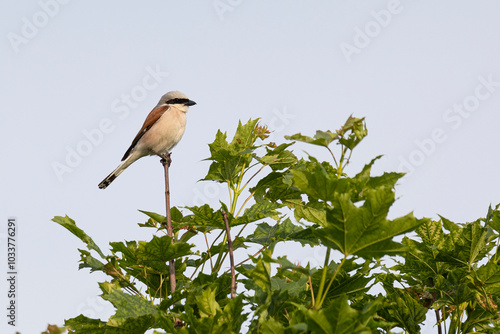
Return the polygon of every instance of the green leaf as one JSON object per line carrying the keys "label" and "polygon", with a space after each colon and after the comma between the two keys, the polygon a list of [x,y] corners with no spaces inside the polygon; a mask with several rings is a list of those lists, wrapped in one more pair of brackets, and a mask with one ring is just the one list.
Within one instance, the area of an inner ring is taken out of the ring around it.
{"label": "green leaf", "polygon": [[340,250],[345,256],[352,255],[358,255],[366,258],[379,257],[388,254],[394,255],[403,251],[403,245],[392,241],[393,237],[413,230],[423,223],[425,219],[418,220],[411,214],[391,220],[386,219],[388,211],[394,200],[394,192],[385,186],[375,190],[371,189],[366,190],[365,201],[361,207],[354,205],[347,194],[338,194],[333,210],[329,210],[327,214],[327,222],[328,226],[323,229],[314,230],[315,235],[328,246]]}
{"label": "green leaf", "polygon": [[65,321],[65,325],[68,329],[75,333],[83,334],[100,333],[105,333],[106,323],[98,319],[93,319],[86,317],[82,315],[77,316],[77,317],[69,319]]}
{"label": "green leaf", "polygon": [[210,151],[211,155],[214,160],[223,160],[226,158],[225,153],[229,147],[229,143],[227,141],[227,134],[222,132],[218,129],[215,139],[213,143],[209,144]]}
{"label": "green leaf", "polygon": [[153,236],[153,239],[149,242],[140,241],[137,251],[137,260],[138,264],[145,265],[152,268],[161,273],[168,273],[169,270],[167,265],[168,261],[192,254],[191,249],[192,245],[184,243],[172,243],[172,238],[166,235],[161,237]]}
{"label": "green leaf", "polygon": [[112,284],[107,282],[98,284],[103,292],[102,298],[111,302],[116,309],[116,313],[112,316],[108,322],[108,325],[116,327],[121,327],[129,318],[138,319],[144,316],[141,320],[141,324],[145,319],[148,324],[146,328],[153,324],[158,313],[157,307],[155,306],[149,301],[137,295],[130,295],[117,288]]}
{"label": "green leaf", "polygon": [[77,227],[75,221],[70,218],[66,215],[66,217],[56,216],[51,220],[57,223],[64,227],[81,240],[86,244],[89,250],[95,250],[104,260],[105,256],[100,249],[94,242],[91,237],[87,235],[84,231]]}
{"label": "green leaf", "polygon": [[232,299],[229,299],[223,310],[223,317],[226,322],[234,333],[241,333],[241,327],[246,320],[247,313],[243,313],[243,308],[244,304],[243,300],[245,295],[241,294]]}
{"label": "green leaf", "polygon": [[445,222],[442,217],[443,226],[451,227],[451,233],[447,237],[439,249],[439,253],[437,257],[438,261],[464,266],[469,266],[481,260],[494,246],[494,244],[490,242],[492,236],[489,233],[487,228],[480,225],[480,221],[476,221],[471,223],[467,223],[463,228],[449,221]]}
{"label": "green leaf", "polygon": [[254,262],[255,262],[255,266],[252,267],[248,266],[241,266],[236,269],[245,276],[249,278],[253,286],[254,284],[264,291],[270,291],[271,287],[270,264],[264,262],[262,257],[256,258],[251,257]]}
{"label": "green leaf", "polygon": [[339,179],[335,170],[333,170],[329,164],[325,163],[321,164],[308,162],[296,169],[291,169],[292,181],[292,185],[297,188],[302,192],[308,195],[311,200],[334,201],[338,194],[345,193],[348,189],[350,181],[345,178]]}
{"label": "green leaf", "polygon": [[472,311],[467,313],[467,320],[461,324],[462,333],[482,333],[495,334],[499,333],[500,329],[500,323],[498,320],[498,314],[496,311],[492,312],[486,310],[481,307],[477,307]]}
{"label": "green leaf", "polygon": [[[147,223],[143,224],[141,223],[137,224],[142,227],[152,227],[160,229],[165,229],[166,217],[162,215],[152,212],[140,210],[139,211],[147,215],[151,219]],[[172,207],[170,212],[171,220],[174,229],[174,233],[184,226],[183,222],[190,218],[184,218],[180,210],[176,207]],[[162,226],[158,226],[159,223]]]}
{"label": "green leaf", "polygon": [[197,299],[197,303],[200,313],[200,317],[212,317],[216,316],[217,312],[222,310],[221,309],[215,298],[216,292],[215,290],[211,290],[210,288],[206,288]]}
{"label": "green leaf", "polygon": [[317,224],[324,227],[328,225],[326,217],[326,213],[329,206],[322,202],[312,201],[308,201],[310,202],[304,204],[300,203],[294,206],[295,210],[294,211],[294,215],[297,221],[300,221],[300,219],[304,219],[309,222]]}
{"label": "green leaf", "polygon": [[500,265],[490,262],[485,265],[481,266],[478,270],[474,272],[478,276],[476,276],[481,285],[485,287],[485,291],[490,294],[500,295]]}
{"label": "green leaf", "polygon": [[288,260],[286,256],[282,256],[284,257],[278,257],[277,259],[273,259],[272,262],[279,264],[278,272],[277,276],[282,277],[280,276],[286,275],[283,273],[290,271],[297,273],[299,273],[308,277],[311,275],[311,270],[308,269],[309,266],[305,267],[303,267],[299,265],[294,264]]}
{"label": "green leaf", "polygon": [[245,209],[244,214],[236,218],[231,220],[229,225],[234,226],[251,223],[261,219],[268,218],[277,219],[279,214],[276,210],[282,206],[278,203],[274,203],[267,201],[260,201],[255,203],[249,208]]}
{"label": "green leaf", "polygon": [[403,244],[407,247],[407,251],[404,263],[396,267],[403,272],[407,281],[414,285],[420,284],[427,285],[429,281],[429,278],[432,278],[439,274],[445,273],[448,267],[436,260],[436,255],[439,253],[436,247],[431,245],[429,246],[406,237],[403,240]]}
{"label": "green leaf", "polygon": [[449,266],[437,260],[439,249],[444,242],[445,238],[440,221],[425,220],[416,230],[417,235],[422,239],[422,242],[405,237],[402,242],[407,248],[407,254],[403,265],[397,267],[408,275],[407,279],[412,281],[413,284],[420,284],[427,285],[429,279],[439,274],[443,274],[448,270]]}
{"label": "green leaf", "polygon": [[491,208],[491,204],[489,207],[487,216],[485,220],[487,225],[494,229],[496,232],[500,232],[500,212],[499,210],[500,204],[497,204],[494,210]]}
{"label": "green leaf", "polygon": [[318,130],[314,136],[314,138],[308,137],[310,136],[305,136],[299,133],[295,134],[291,136],[285,136],[286,139],[299,141],[315,145],[326,147],[328,147],[331,142],[337,139],[338,139],[338,135],[335,133],[330,132],[332,131],[322,131]]}
{"label": "green leaf", "polygon": [[464,268],[459,267],[448,271],[445,275],[438,275],[434,281],[436,290],[441,291],[441,297],[433,304],[433,308],[437,309],[438,308],[448,306],[452,306],[459,307],[461,304],[470,302],[475,299],[475,295],[469,284],[472,280]]}
{"label": "green leaf", "polygon": [[256,264],[255,269],[251,270],[250,273],[250,278],[253,279],[256,284],[263,290],[269,290],[271,286],[270,273],[270,265],[266,263],[261,258],[257,260]]}
{"label": "green leaf", "polygon": [[143,213],[155,221],[159,223],[165,223],[166,221],[166,217],[162,215],[152,212],[145,211],[141,210],[137,210],[139,211],[142,213]]}
{"label": "green leaf", "polygon": [[144,333],[155,326],[157,320],[153,316],[148,314],[149,315],[144,315],[136,317],[130,318],[126,318],[123,322],[119,322],[120,324],[118,328],[116,328],[120,330],[110,330],[114,327],[116,327],[117,322],[111,317],[108,323],[108,328],[105,333],[118,333],[122,334],[139,333]]}
{"label": "green leaf", "polygon": [[478,221],[477,223],[473,223],[467,226],[463,231],[468,234],[465,236],[470,243],[469,259],[469,263],[474,263],[480,259],[482,259],[482,255],[484,255],[494,246],[488,247],[487,244],[487,238],[488,230],[480,225]]}
{"label": "green leaf", "polygon": [[303,229],[303,230],[292,233],[289,237],[290,240],[301,243],[302,246],[308,245],[312,247],[316,246],[321,245],[321,243],[315,233],[315,230],[318,228],[314,226],[312,227],[308,227]]}
{"label": "green leaf", "polygon": [[81,315],[75,318],[69,319],[65,321],[65,325],[71,333],[82,334],[120,334],[143,333],[147,331],[155,322],[153,314],[134,315],[127,317],[119,318],[118,313],[123,312],[122,306],[127,306],[128,301],[124,302],[115,301],[116,297],[109,297],[119,304],[120,310],[117,310],[117,315],[113,316],[107,323],[97,319],[91,319]]}
{"label": "green leaf", "polygon": [[256,149],[255,142],[258,139],[264,139],[268,132],[265,128],[258,126],[258,119],[250,120],[245,124],[239,122],[238,127],[231,143],[227,143],[227,135],[218,130],[215,141],[209,145],[211,156],[205,160],[213,161],[209,168],[209,172],[203,180],[211,180],[221,182],[225,182],[231,185],[237,184],[239,175],[244,169],[248,168],[255,154],[252,152]]}
{"label": "green leaf", "polygon": [[[177,329],[173,329],[172,321],[168,319],[161,319],[165,324],[161,327],[169,332],[178,333],[240,333],[242,324],[246,319],[246,313],[243,312],[243,295],[236,296],[234,299],[228,299],[226,291],[223,293],[215,292],[219,288],[204,286],[193,286],[194,290],[189,293],[183,307],[183,311],[175,316],[184,321],[184,327]],[[221,310],[222,303],[226,304]],[[228,285],[229,281],[224,283]]]}
{"label": "green leaf", "polygon": [[280,201],[285,204],[290,200],[295,200],[300,199],[300,192],[286,183],[286,174],[282,172],[275,172],[270,173],[259,181],[255,187],[250,188],[250,192],[254,193],[254,199],[258,202],[266,199],[272,202]]}
{"label": "green leaf", "polygon": [[206,204],[200,207],[196,206],[190,207],[185,207],[190,210],[194,214],[190,218],[189,222],[188,222],[190,226],[199,227],[208,227],[211,229],[217,228],[218,229],[225,229],[223,218],[221,211],[219,210],[214,211],[208,204]]}
{"label": "green leaf", "polygon": [[456,224],[453,222],[440,215],[439,216],[440,218],[443,226],[445,229],[453,233],[460,231],[460,228],[458,224]]}
{"label": "green leaf", "polygon": [[256,139],[266,139],[269,132],[265,127],[260,127],[258,124],[259,120],[258,118],[253,120],[249,119],[248,123],[242,124],[240,121],[232,141],[230,145],[235,147],[238,149],[246,149],[250,147],[255,143]]}
{"label": "green leaf", "polygon": [[272,334],[283,334],[285,333],[285,329],[283,325],[272,317],[270,317],[263,321],[261,325],[260,330],[261,333]]}
{"label": "green leaf", "polygon": [[271,149],[266,147],[267,154],[262,157],[255,157],[259,162],[264,165],[269,165],[273,171],[281,170],[288,167],[297,162],[297,158],[291,151],[285,150],[290,146],[294,144],[283,144]]}
{"label": "green leaf", "polygon": [[408,294],[405,290],[394,287],[396,279],[394,275],[390,274],[390,275],[381,274],[377,277],[383,282],[383,286],[386,291],[386,296],[384,297],[386,305],[382,310],[379,310],[379,314],[387,321],[396,323],[398,327],[402,328],[409,333],[420,333],[420,324],[426,319],[427,309],[416,300]]}
{"label": "green leaf", "polygon": [[361,142],[361,141],[367,134],[367,130],[364,122],[364,118],[356,118],[351,115],[342,127],[334,133],[330,131],[317,131],[313,138],[303,135],[299,133],[291,136],[285,136],[286,139],[299,141],[319,146],[328,147],[333,141],[337,140],[339,144],[343,145],[351,150]]}
{"label": "green leaf", "polygon": [[91,268],[90,269],[91,272],[98,271],[102,271],[104,267],[104,264],[92,256],[90,252],[84,250],[78,249],[80,253],[80,262],[79,269],[87,268]]}
{"label": "green leaf", "polygon": [[294,224],[287,218],[282,222],[278,222],[271,226],[264,222],[256,225],[258,226],[253,233],[246,238],[246,242],[250,242],[259,244],[264,246],[268,246],[272,249],[276,244],[277,242],[281,241],[294,240],[293,235],[303,230],[304,229]]}
{"label": "green leaf", "polygon": [[111,250],[114,254],[118,253],[122,253],[122,258],[133,263],[137,262],[137,251],[138,245],[136,241],[127,241],[126,243],[120,242],[110,242]]}
{"label": "green leaf", "polygon": [[382,297],[376,300],[368,307],[361,312],[356,310],[350,306],[346,295],[342,295],[325,308],[318,310],[309,309],[299,304],[295,305],[304,317],[304,321],[307,325],[308,331],[313,333],[338,334],[372,333],[371,329],[367,326],[369,322],[376,313],[378,306],[382,301]]}
{"label": "green leaf", "polygon": [[237,177],[241,169],[240,166],[240,160],[244,157],[234,157],[230,159],[224,159],[223,162],[215,162],[210,165],[208,174],[201,180],[206,181],[213,180],[211,181],[224,182],[232,184],[237,183]]}
{"label": "green leaf", "polygon": [[[215,300],[219,302],[222,308],[227,302],[227,297],[230,292],[231,275],[228,273],[224,273],[220,275],[218,273],[214,273],[209,275],[202,273],[200,273],[192,282],[190,289],[198,289],[199,291],[203,291],[209,289],[216,292]],[[196,299],[201,298],[196,294],[192,294]]]}
{"label": "green leaf", "polygon": [[356,118],[351,115],[341,129],[336,131],[340,135],[339,143],[345,146],[351,150],[360,143],[363,138],[367,135],[367,131],[365,123],[363,118]]}
{"label": "green leaf", "polygon": [[[325,305],[328,305],[332,299],[333,300],[343,294],[350,296],[366,293],[374,284],[369,282],[373,281],[373,277],[368,275],[370,270],[369,265],[372,262],[368,260],[363,264],[358,264],[354,262],[354,258],[352,258],[347,260],[338,272],[327,294],[327,297],[325,301]],[[339,265],[332,260],[328,267],[328,274],[330,278],[337,269]],[[319,282],[321,278],[322,271],[318,270],[312,277],[313,284],[319,287]]]}
{"label": "green leaf", "polygon": [[416,229],[417,234],[419,235],[423,243],[432,246],[436,246],[442,243],[444,236],[444,234],[440,223],[435,221],[430,220],[426,220],[423,224]]}

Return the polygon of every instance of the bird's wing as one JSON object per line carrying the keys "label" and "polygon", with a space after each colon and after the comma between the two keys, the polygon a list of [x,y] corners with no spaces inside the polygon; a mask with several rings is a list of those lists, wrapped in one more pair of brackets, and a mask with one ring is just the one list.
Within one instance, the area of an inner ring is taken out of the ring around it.
{"label": "bird's wing", "polygon": [[137,144],[142,137],[158,120],[170,107],[171,106],[166,105],[154,109],[150,112],[145,121],[142,127],[139,132],[138,132],[131,145],[123,156],[122,161],[126,159],[130,154],[133,149]]}

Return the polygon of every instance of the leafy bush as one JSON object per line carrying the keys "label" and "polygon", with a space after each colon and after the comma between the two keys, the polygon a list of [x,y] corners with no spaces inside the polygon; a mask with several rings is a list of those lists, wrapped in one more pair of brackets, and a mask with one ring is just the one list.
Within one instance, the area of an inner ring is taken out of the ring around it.
{"label": "leafy bush", "polygon": [[[499,254],[500,210],[490,208],[486,217],[470,223],[456,224],[443,217],[438,221],[414,217],[412,213],[391,220],[387,216],[395,197],[395,185],[404,174],[392,172],[371,176],[371,168],[379,157],[374,158],[352,177],[344,172],[354,149],[368,133],[363,119],[350,117],[338,131],[317,131],[313,137],[297,134],[286,137],[290,142],[278,145],[267,141],[268,131],[255,120],[239,125],[232,140],[228,142],[226,134],[219,130],[213,143],[209,144],[211,165],[204,181],[224,183],[229,191],[229,202],[214,208],[207,205],[171,209],[174,238],[167,236],[164,225],[166,218],[160,214],[142,211],[149,219],[139,227],[155,229],[151,241],[111,242],[107,255],[67,216],[53,219],[83,241],[87,249],[80,249],[80,267],[102,272],[109,276],[109,281],[99,283],[103,298],[113,304],[117,312],[106,321],[80,315],[64,322],[70,333],[143,333],[152,329],[157,333],[239,333],[245,330],[252,333],[390,333],[392,329],[417,334],[430,309],[435,313],[439,334],[444,326],[448,333],[497,333],[499,328],[500,269]],[[323,267],[313,268],[308,263],[294,264],[285,257],[273,257],[277,243],[293,243],[326,249]],[[290,149],[297,141],[323,147],[331,155],[331,162],[322,161],[312,156],[300,160]],[[259,247],[258,252],[239,264],[228,265],[228,253],[248,253],[247,247]],[[171,291],[169,281],[169,263],[175,259],[176,289]],[[237,271],[238,290],[232,295],[232,278],[228,266]],[[190,243],[195,236],[207,242],[205,248]],[[405,236],[400,243],[394,238],[415,230],[414,237]],[[386,293],[371,294],[373,285]],[[385,267],[383,258],[392,260],[393,266]],[[230,229],[225,228],[226,217]]]}

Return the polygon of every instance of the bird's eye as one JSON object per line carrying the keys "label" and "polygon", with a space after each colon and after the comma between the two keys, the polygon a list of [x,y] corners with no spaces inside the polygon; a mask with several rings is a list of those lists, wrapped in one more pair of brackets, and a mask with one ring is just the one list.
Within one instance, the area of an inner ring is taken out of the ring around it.
{"label": "bird's eye", "polygon": [[173,98],[175,99],[171,99],[166,102],[168,104],[183,104],[189,101],[188,99],[178,98]]}

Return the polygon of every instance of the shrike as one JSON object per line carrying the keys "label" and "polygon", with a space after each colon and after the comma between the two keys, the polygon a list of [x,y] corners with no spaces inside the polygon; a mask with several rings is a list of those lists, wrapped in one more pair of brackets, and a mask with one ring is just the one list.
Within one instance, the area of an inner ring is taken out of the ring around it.
{"label": "shrike", "polygon": [[134,162],[140,158],[149,155],[158,155],[167,153],[178,143],[184,134],[186,122],[186,114],[189,107],[197,103],[188,99],[185,94],[178,91],[171,91],[162,96],[156,107],[149,113],[142,127],[132,142],[122,159],[122,163],[99,184],[99,188],[104,189],[129,166]]}

